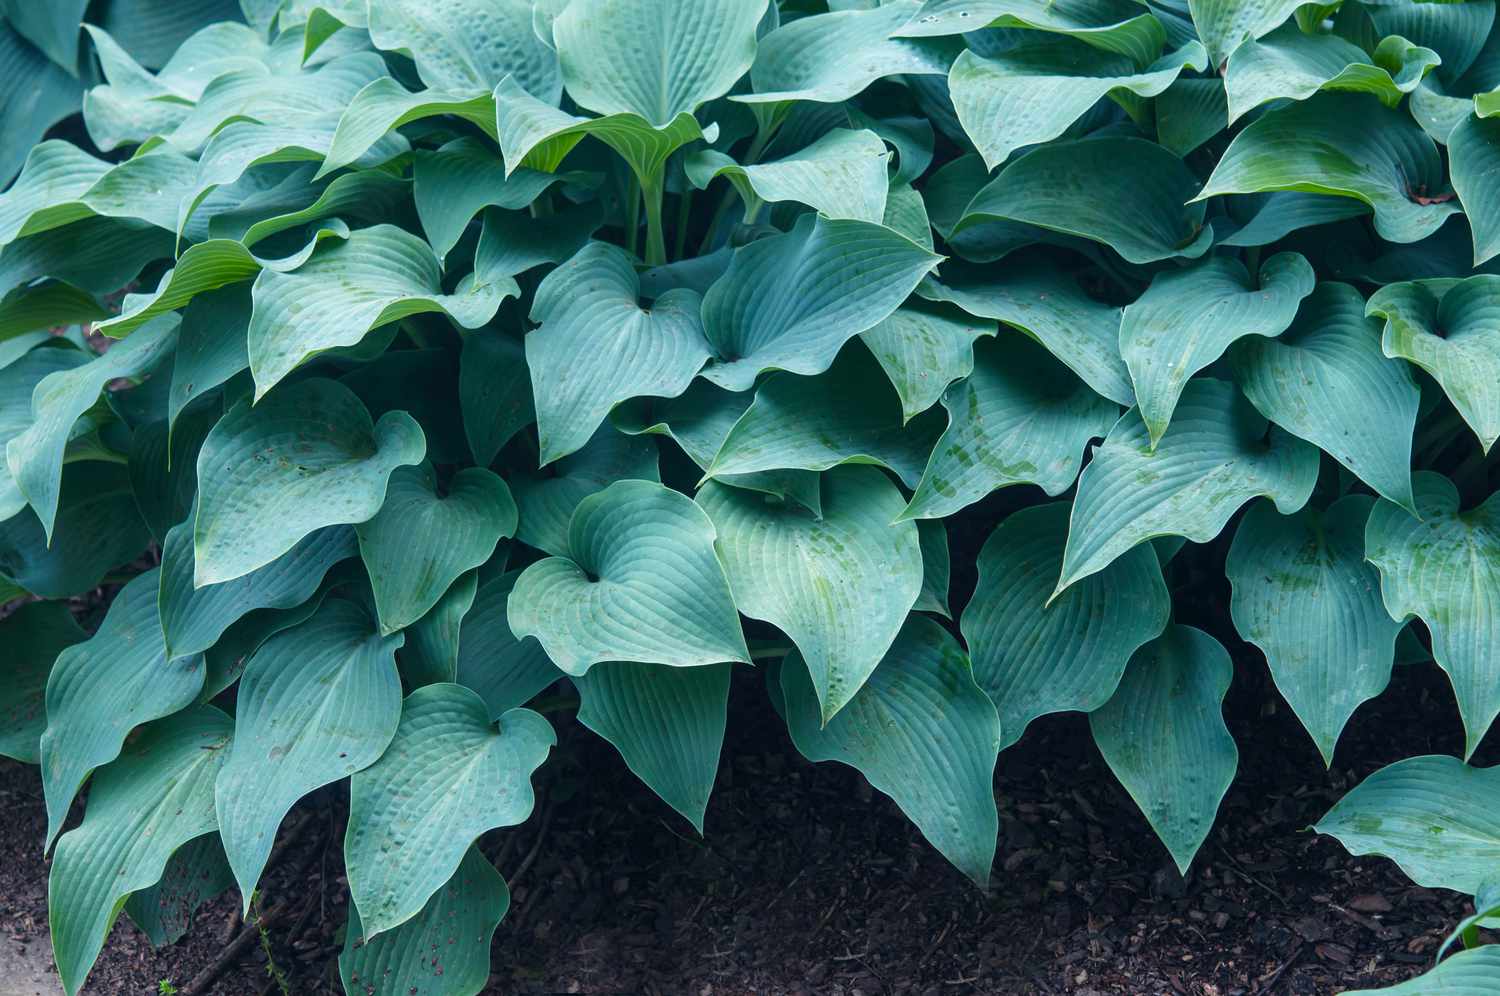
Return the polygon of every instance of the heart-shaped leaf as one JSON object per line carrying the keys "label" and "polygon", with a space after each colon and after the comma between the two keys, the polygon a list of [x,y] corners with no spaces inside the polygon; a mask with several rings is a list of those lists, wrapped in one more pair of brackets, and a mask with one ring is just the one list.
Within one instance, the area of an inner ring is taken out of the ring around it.
{"label": "heart-shaped leaf", "polygon": [[724,438],[706,473],[714,478],[775,470],[821,471],[843,463],[873,463],[892,469],[908,486],[916,483],[940,430],[935,416],[923,416],[908,424],[898,397],[869,350],[858,344],[846,347],[826,372],[806,378],[784,373],[768,377],[755,392],[755,399]]}
{"label": "heart-shaped leaf", "polygon": [[101,771],[91,791],[84,822],[60,839],[47,882],[54,957],[67,994],[75,996],[82,986],[129,894],[158,883],[173,853],[190,841],[216,829],[212,788],[234,728],[228,717],[214,707],[201,705],[148,726],[118,761]]}
{"label": "heart-shaped leaf", "polygon": [[346,991],[357,992],[374,983],[394,993],[423,996],[480,992],[490,979],[490,954],[494,932],[509,909],[510,895],[505,881],[476,845],[469,848],[453,875],[409,921],[384,933],[366,939],[357,908],[350,907],[345,947],[339,958],[339,975]]}
{"label": "heart-shaped leaf", "polygon": [[1382,344],[1386,356],[1408,360],[1433,376],[1488,452],[1500,434],[1500,322],[1500,276],[1485,274],[1462,280],[1438,279],[1388,284],[1377,291],[1367,303],[1366,314],[1386,319]]}
{"label": "heart-shaped leaf", "polygon": [[254,308],[248,334],[248,352],[258,400],[292,370],[318,351],[357,344],[374,328],[423,312],[443,312],[464,328],[476,328],[490,320],[504,298],[519,291],[511,277],[477,272],[464,279],[452,294],[444,294],[437,260],[425,242],[394,226],[380,225],[350,233],[349,239],[337,240],[314,252],[309,260],[291,272],[262,271],[253,288]]}
{"label": "heart-shaped leaf", "polygon": [[518,518],[517,508],[505,481],[485,468],[467,467],[456,472],[440,493],[437,477],[429,463],[399,468],[390,475],[384,502],[376,516],[356,526],[362,559],[369,574],[382,632],[388,635],[406,627],[426,615],[460,575],[487,562],[501,539],[515,534]]}
{"label": "heart-shaped leaf", "polygon": [[1257,495],[1272,498],[1281,512],[1291,514],[1308,502],[1320,469],[1317,449],[1273,427],[1266,443],[1266,420],[1227,382],[1202,377],[1189,382],[1182,395],[1171,426],[1154,449],[1139,413],[1132,409],[1116,423],[1080,477],[1058,591],[1100,570],[1137,544],[1159,536],[1178,535],[1199,543],[1215,538],[1238,508]]}
{"label": "heart-shaped leaf", "polygon": [[912,615],[874,671],[836,717],[826,719],[802,655],[792,654],[781,665],[781,686],[788,729],[799,751],[814,762],[838,761],[856,768],[879,790],[889,795],[939,851],[982,889],[988,885],[999,830],[992,783],[1000,739],[1000,725],[993,706],[974,681],[968,659],[955,639],[929,618]]}
{"label": "heart-shaped leaf", "polygon": [[351,784],[350,814],[344,847],[351,895],[366,941],[412,920],[455,873],[475,840],[488,829],[517,825],[529,816],[535,803],[529,776],[543,763],[557,740],[548,722],[536,713],[514,708],[492,722],[481,698],[462,686],[444,683],[420,687],[404,700],[396,734],[378,762],[354,774]]}
{"label": "heart-shaped leaf", "polygon": [[1405,507],[1412,508],[1411,469],[1412,440],[1421,397],[1407,366],[1382,354],[1378,322],[1364,317],[1364,303],[1358,292],[1347,284],[1323,282],[1304,301],[1289,329],[1278,338],[1248,338],[1235,347],[1232,358],[1237,383],[1257,409],[1276,424],[1322,448],[1381,495]]}
{"label": "heart-shaped leaf", "polygon": [[1466,734],[1465,759],[1474,751],[1500,711],[1500,662],[1489,650],[1500,637],[1500,496],[1492,495],[1477,507],[1460,513],[1458,490],[1443,476],[1425,470],[1415,475],[1415,507],[1419,516],[1383,500],[1370,514],[1365,536],[1365,557],[1379,569],[1385,606],[1394,620],[1420,616],[1431,634],[1433,655],[1453,683]]}
{"label": "heart-shaped leaf", "polygon": [[1374,208],[1376,229],[1385,240],[1402,243],[1415,242],[1437,230],[1460,207],[1442,195],[1444,184],[1441,160],[1434,142],[1406,116],[1367,94],[1323,93],[1267,111],[1235,136],[1195,201],[1218,195],[1274,191],[1297,191],[1352,197]]}
{"label": "heart-shaped leaf", "polygon": [[1451,756],[1429,755],[1404,759],[1377,770],[1342,798],[1313,828],[1336,838],[1354,855],[1374,854],[1392,858],[1417,885],[1474,894],[1493,873],[1494,862],[1500,859],[1500,810],[1496,804],[1500,767],[1474,768]]}
{"label": "heart-shaped leaf", "polygon": [[1088,440],[1103,436],[1119,418],[1119,406],[1093,392],[1036,343],[1023,337],[1008,336],[1006,340],[989,340],[975,346],[975,372],[946,391],[942,403],[948,414],[948,426],[934,447],[903,518],[942,518],[974,503],[999,488],[1022,483],[1035,483],[1053,497],[1068,489],[1077,477]]}
{"label": "heart-shaped leaf", "polygon": [[[171,714],[193,703],[204,683],[203,655],[170,659],[166,656],[157,609],[158,572],[154,569],[139,575],[118,592],[97,632],[90,639],[61,651],[53,665],[46,689],[47,725],[40,742],[43,788],[47,806],[49,846],[60,830],[75,796],[90,772],[118,757],[129,732],[138,725]],[[100,681],[108,681],[109,696],[96,694]]]}
{"label": "heart-shaped leaf", "polygon": [[702,371],[705,378],[734,392],[750,389],[759,373],[775,368],[809,376],[826,370],[845,342],[889,317],[941,258],[889,228],[860,221],[828,219],[805,214],[792,231],[762,239],[737,250],[728,268],[703,297],[703,326],[717,357]]}
{"label": "heart-shaped leaf", "polygon": [[1236,339],[1247,336],[1276,337],[1290,325],[1303,298],[1312,292],[1316,278],[1307,260],[1298,253],[1279,253],[1266,260],[1253,280],[1239,261],[1224,257],[1208,258],[1190,267],[1160,273],[1141,297],[1123,310],[1119,333],[1120,348],[1134,385],[1137,405],[1155,446],[1165,433],[1179,397],[1191,377],[1218,359]]}
{"label": "heart-shaped leaf", "polygon": [[753,492],[712,483],[705,485],[698,499],[718,530],[717,548],[740,612],[775,625],[791,638],[806,662],[825,723],[852,699],[888,650],[922,589],[923,562],[915,523],[895,521],[903,505],[902,495],[878,468],[849,464],[824,473],[821,517],[791,503],[773,504]]}
{"label": "heart-shaped leaf", "polygon": [[543,465],[582,448],[616,404],[636,396],[673,397],[684,392],[712,353],[699,315],[701,298],[689,289],[671,289],[644,308],[640,302],[640,283],[629,257],[622,249],[600,242],[592,242],[544,278],[535,295],[530,318],[541,326],[525,337],[526,360],[531,373]]}
{"label": "heart-shaped leaf", "polygon": [[715,526],[692,500],[653,481],[619,481],[577,503],[568,528],[568,557],[551,557],[527,568],[515,584],[508,609],[510,625],[517,637],[535,636],[558,667],[570,674],[581,675],[593,664],[612,659],[690,667],[728,661],[749,661],[730,589],[714,550]]}
{"label": "heart-shaped leaf", "polygon": [[1193,627],[1173,624],[1159,637],[1133,654],[1118,688],[1108,702],[1089,716],[1094,739],[1110,768],[1136,802],[1184,875],[1211,829],[1218,807],[1236,772],[1239,754],[1222,716],[1222,703],[1234,672],[1229,655],[1213,637]]}
{"label": "heart-shaped leaf", "polygon": [[235,738],[214,784],[215,805],[225,852],[239,886],[246,912],[275,840],[277,829],[292,806],[307,793],[355,773],[378,760],[394,736],[401,711],[401,685],[393,656],[403,639],[380,635],[368,613],[354,602],[329,598],[308,621],[269,637],[248,661],[236,697]]}
{"label": "heart-shaped leaf", "polygon": [[1018,742],[1032,720],[1054,712],[1070,710],[1089,712],[1102,706],[1114,692],[1133,653],[1166,628],[1171,604],[1158,559],[1148,543],[1133,548],[1099,573],[1086,578],[1048,604],[1062,564],[1070,508],[1067,502],[1055,502],[1014,512],[987,539],[978,556],[978,580],[975,592],[961,619],[961,628],[973,661],[975,679],[994,703],[1001,717],[1001,748]]}
{"label": "heart-shaped leaf", "polygon": [[664,801],[683,816],[702,834],[704,815],[715,780],[724,736],[731,667],[726,663],[697,668],[676,668],[636,662],[607,662],[592,667],[587,674],[573,678],[580,697],[578,720],[617,747],[629,767]]}
{"label": "heart-shaped leaf", "polygon": [[194,585],[199,587],[240,578],[281,557],[308,534],[324,526],[362,522],[374,516],[384,501],[388,479],[395,467],[420,463],[426,444],[417,423],[404,412],[388,412],[374,425],[363,405],[348,388],[332,380],[310,379],[287,385],[254,407],[243,398],[215,425],[198,456],[199,501],[194,527]]}
{"label": "heart-shaped leaf", "polygon": [[1340,733],[1360,704],[1382,692],[1388,684],[1401,622],[1392,621],[1380,599],[1380,575],[1365,559],[1365,525],[1375,500],[1368,495],[1347,495],[1320,512],[1309,507],[1293,515],[1280,515],[1270,502],[1257,502],[1240,522],[1225,567],[1233,589],[1231,610],[1238,633],[1265,653],[1274,680],[1330,767]]}
{"label": "heart-shaped leaf", "polygon": [[990,170],[1004,163],[1015,150],[1057,138],[1105,96],[1153,98],[1166,90],[1184,69],[1203,70],[1208,64],[1207,53],[1194,41],[1152,63],[1139,73],[1129,56],[1102,53],[1095,46],[1069,38],[1038,35],[1036,41],[1024,40],[1020,45],[987,58],[968,49],[955,61],[948,79],[956,114]]}
{"label": "heart-shaped leaf", "polygon": [[975,194],[954,230],[956,234],[981,223],[1001,221],[1025,224],[1105,244],[1133,264],[1201,256],[1212,244],[1212,230],[1203,224],[1203,206],[1190,202],[1198,192],[1199,182],[1180,159],[1160,146],[1138,138],[1095,137],[1044,144],[1009,163],[994,180]]}

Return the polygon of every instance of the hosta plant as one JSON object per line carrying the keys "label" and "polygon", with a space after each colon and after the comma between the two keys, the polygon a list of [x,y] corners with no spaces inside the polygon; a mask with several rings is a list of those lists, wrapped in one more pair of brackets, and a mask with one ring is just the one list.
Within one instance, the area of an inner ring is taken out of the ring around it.
{"label": "hosta plant", "polygon": [[[283,819],[303,796],[331,785],[349,800],[344,850],[352,907],[339,971],[349,992],[474,994],[509,894],[475,841],[526,820],[555,737],[538,695],[610,742],[662,801],[707,833],[733,672],[755,668],[800,753],[856,767],[979,887],[989,883],[999,825],[992,781],[999,756],[1040,716],[1083,711],[1099,751],[1183,871],[1203,844],[1239,761],[1221,707],[1236,670],[1258,654],[1328,764],[1349,717],[1402,666],[1437,664],[1451,679],[1466,758],[1414,758],[1379,773],[1318,825],[1356,850],[1395,855],[1419,882],[1494,897],[1478,865],[1500,857],[1500,786],[1466,762],[1500,711],[1500,267],[1500,36],[1493,3],[1053,0],[257,0],[0,4],[10,97],[0,110],[20,170],[0,198],[0,430],[1,752],[40,765],[48,816],[53,947],[66,990],[77,993],[122,908],[155,938],[151,890],[186,867],[252,897]],[[457,945],[440,979],[422,955],[438,930]],[[103,589],[110,598],[98,624],[65,601]],[[1483,948],[1439,967],[1451,977],[1495,961]]]}

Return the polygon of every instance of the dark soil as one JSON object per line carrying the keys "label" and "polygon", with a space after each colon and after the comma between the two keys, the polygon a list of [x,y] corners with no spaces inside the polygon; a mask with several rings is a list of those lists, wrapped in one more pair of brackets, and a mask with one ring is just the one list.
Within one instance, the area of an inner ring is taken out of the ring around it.
{"label": "dark soil", "polygon": [[[1399,757],[1461,747],[1456,711],[1442,674],[1430,665],[1398,668],[1391,689],[1359,712],[1346,733],[1333,773],[1327,773],[1256,659],[1243,660],[1226,710],[1241,751],[1241,773],[1224,803],[1216,829],[1184,881],[1105,767],[1079,715],[1050,716],[1001,757],[996,786],[1003,829],[993,887],[983,895],[936,854],[889,801],[847,767],[810,765],[795,753],[754,672],[741,673],[733,692],[730,730],[704,840],[633,778],[613,749],[558,712],[560,748],[538,777],[538,807],[525,826],[486,837],[485,847],[512,885],[515,902],[496,936],[492,993],[833,994],[1152,994],[1317,996],[1396,983],[1430,966],[1437,945],[1468,907],[1463,896],[1413,887],[1388,860],[1351,858],[1337,843],[1304,830],[1359,778]],[[270,949],[293,994],[336,994],[336,937],[347,900],[339,847],[344,809],[343,789],[316,793],[291,815],[262,891]],[[47,945],[43,805],[35,769],[7,762],[0,766],[0,921],[12,944]],[[204,906],[184,940],[157,951],[122,917],[85,991],[99,994],[155,993],[162,978],[184,989],[243,932],[233,891]],[[278,992],[253,931],[206,992],[237,996]],[[1494,742],[1475,760],[1494,760]]]}

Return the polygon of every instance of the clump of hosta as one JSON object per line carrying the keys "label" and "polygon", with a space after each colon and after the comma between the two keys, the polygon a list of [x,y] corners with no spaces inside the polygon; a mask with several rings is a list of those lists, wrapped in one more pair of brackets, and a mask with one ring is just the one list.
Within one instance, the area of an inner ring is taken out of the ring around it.
{"label": "clump of hosta", "polygon": [[[338,966],[350,991],[477,993],[509,893],[477,842],[526,820],[566,702],[666,804],[707,834],[733,671],[755,665],[799,752],[855,767],[981,888],[996,858],[996,759],[1044,715],[1085,711],[1100,752],[1184,872],[1207,837],[1239,759],[1221,710],[1236,669],[1259,655],[1328,764],[1351,714],[1386,687],[1394,664],[1435,662],[1451,679],[1468,759],[1500,711],[1500,298],[1500,37],[1492,4],[925,0],[258,0],[71,3],[0,6],[0,58],[32,96],[0,106],[0,315],[1,752],[40,765],[50,825],[52,937],[65,988],[77,993],[121,908],[159,939],[148,889],[184,871],[252,896],[287,812],[317,788],[348,792],[349,945]],[[1500,811],[1491,771],[1432,756],[1395,764],[1359,788],[1319,825],[1357,850],[1393,854],[1419,883],[1492,895]],[[87,634],[63,600],[103,587],[112,599]],[[458,938],[438,980],[422,956],[435,929]],[[1444,979],[1494,970],[1483,949],[1443,963]],[[949,599],[954,559],[978,585]]]}

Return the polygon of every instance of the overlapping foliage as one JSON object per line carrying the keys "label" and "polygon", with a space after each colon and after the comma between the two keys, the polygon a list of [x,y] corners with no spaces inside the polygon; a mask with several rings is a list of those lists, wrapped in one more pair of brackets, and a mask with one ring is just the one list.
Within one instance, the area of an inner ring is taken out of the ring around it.
{"label": "overlapping foliage", "polygon": [[[345,855],[354,908],[340,970],[349,992],[476,993],[509,894],[475,841],[526,819],[555,734],[529,702],[551,686],[575,688],[579,714],[665,802],[702,830],[723,738],[732,670],[757,662],[799,752],[856,767],[981,887],[996,856],[996,759],[1038,716],[1083,710],[1102,755],[1184,871],[1206,838],[1238,761],[1221,709],[1242,639],[1256,648],[1327,762],[1354,710],[1384,689],[1394,666],[1433,660],[1450,675],[1470,756],[1500,711],[1500,270],[1500,38],[1493,0],[1308,4],[1247,0],[241,0],[0,3],[7,154],[31,146],[0,202],[0,590],[7,602],[0,752],[41,765],[49,818],[53,940],[66,989],[77,992],[121,908],[160,934],[141,900],[174,862],[253,892],[283,817],[309,791],[343,782],[351,804]],[[1479,868],[1500,858],[1500,792],[1489,770],[1428,756],[1374,775],[1319,825],[1356,851],[1392,854],[1421,883],[1500,900]],[[91,637],[59,600],[124,581]],[[1493,973],[1491,948],[1440,965],[1445,980]],[[439,928],[460,942],[440,980],[421,955]],[[1219,573],[1233,589],[1217,618],[1198,593]],[[950,573],[973,574],[979,578],[965,606],[949,604]],[[86,784],[83,822],[63,832]]]}

